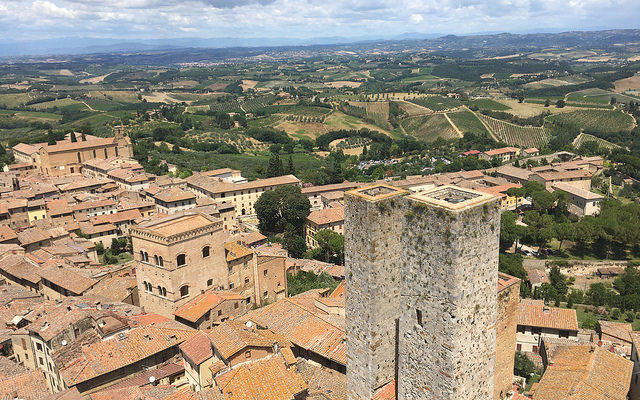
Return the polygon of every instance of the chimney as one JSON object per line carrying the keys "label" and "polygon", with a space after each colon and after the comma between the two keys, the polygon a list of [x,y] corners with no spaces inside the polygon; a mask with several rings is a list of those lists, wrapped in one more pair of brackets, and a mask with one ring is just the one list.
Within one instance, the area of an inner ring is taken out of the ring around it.
{"label": "chimney", "polygon": [[12,185],[13,191],[21,190],[20,189],[20,185],[19,181],[17,177],[13,177],[12,180]]}

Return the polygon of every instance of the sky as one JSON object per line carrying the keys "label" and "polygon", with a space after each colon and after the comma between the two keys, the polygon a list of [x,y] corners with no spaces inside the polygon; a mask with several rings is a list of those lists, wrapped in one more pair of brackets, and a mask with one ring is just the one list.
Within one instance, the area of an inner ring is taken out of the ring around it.
{"label": "sky", "polygon": [[320,37],[390,37],[407,32],[458,34],[489,32],[515,32],[604,29],[609,28],[640,28],[640,0],[338,0],[86,0],[0,0],[0,38],[19,40],[31,40],[70,37],[145,39],[193,37],[209,38],[222,37],[237,37],[244,38],[267,37],[307,38]]}

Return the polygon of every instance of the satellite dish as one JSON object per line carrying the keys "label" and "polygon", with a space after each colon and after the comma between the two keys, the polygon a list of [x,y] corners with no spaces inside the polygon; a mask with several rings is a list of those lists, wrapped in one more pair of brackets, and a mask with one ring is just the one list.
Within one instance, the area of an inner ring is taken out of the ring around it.
{"label": "satellite dish", "polygon": [[62,346],[66,346],[67,345],[67,341],[66,340],[62,340],[61,342]]}
{"label": "satellite dish", "polygon": [[154,376],[150,376],[149,378],[149,382],[152,383],[156,382],[155,381],[155,377]]}
{"label": "satellite dish", "polygon": [[247,321],[245,325],[246,325],[247,328],[251,328],[252,326],[252,325],[251,321]]}

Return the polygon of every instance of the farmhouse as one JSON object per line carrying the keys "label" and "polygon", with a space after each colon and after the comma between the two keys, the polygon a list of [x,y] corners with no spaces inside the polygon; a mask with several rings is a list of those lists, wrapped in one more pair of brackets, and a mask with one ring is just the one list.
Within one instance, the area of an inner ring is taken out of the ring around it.
{"label": "farmhouse", "polygon": [[558,182],[553,185],[554,189],[559,190],[567,194],[567,197],[570,202],[569,211],[574,214],[580,217],[588,215],[596,215],[599,211],[599,203],[604,198],[603,196],[570,184],[566,182]]}
{"label": "farmhouse", "polygon": [[502,162],[509,161],[518,157],[520,153],[520,149],[513,147],[505,147],[503,148],[495,149],[480,153],[480,158],[487,160],[492,160],[490,159],[496,158]]}

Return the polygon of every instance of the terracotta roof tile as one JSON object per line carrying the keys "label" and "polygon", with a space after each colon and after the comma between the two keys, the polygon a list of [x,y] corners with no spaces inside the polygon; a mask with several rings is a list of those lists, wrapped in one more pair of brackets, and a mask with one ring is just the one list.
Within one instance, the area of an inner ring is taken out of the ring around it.
{"label": "terracotta roof tile", "polygon": [[240,321],[236,320],[230,320],[212,329],[208,334],[210,341],[223,358],[227,359],[231,357],[235,354],[249,346],[254,347],[271,348],[276,342],[275,338],[263,335],[261,329],[250,328]]}
{"label": "terracotta roof tile", "polygon": [[329,208],[312,212],[308,215],[307,219],[313,223],[321,226],[327,224],[342,222],[344,221],[344,207],[337,207],[335,208]]}
{"label": "terracotta roof tile", "polygon": [[577,315],[575,310],[571,309],[565,309],[545,306],[543,301],[537,300],[522,300],[519,304],[519,316],[518,325],[548,328],[562,330],[567,330],[578,331]]}
{"label": "terracotta roof tile", "polygon": [[211,289],[194,298],[176,310],[173,314],[176,316],[191,322],[195,322],[203,316],[209,311],[226,300],[239,301],[243,300],[243,297],[236,293],[229,291],[219,291]]}

